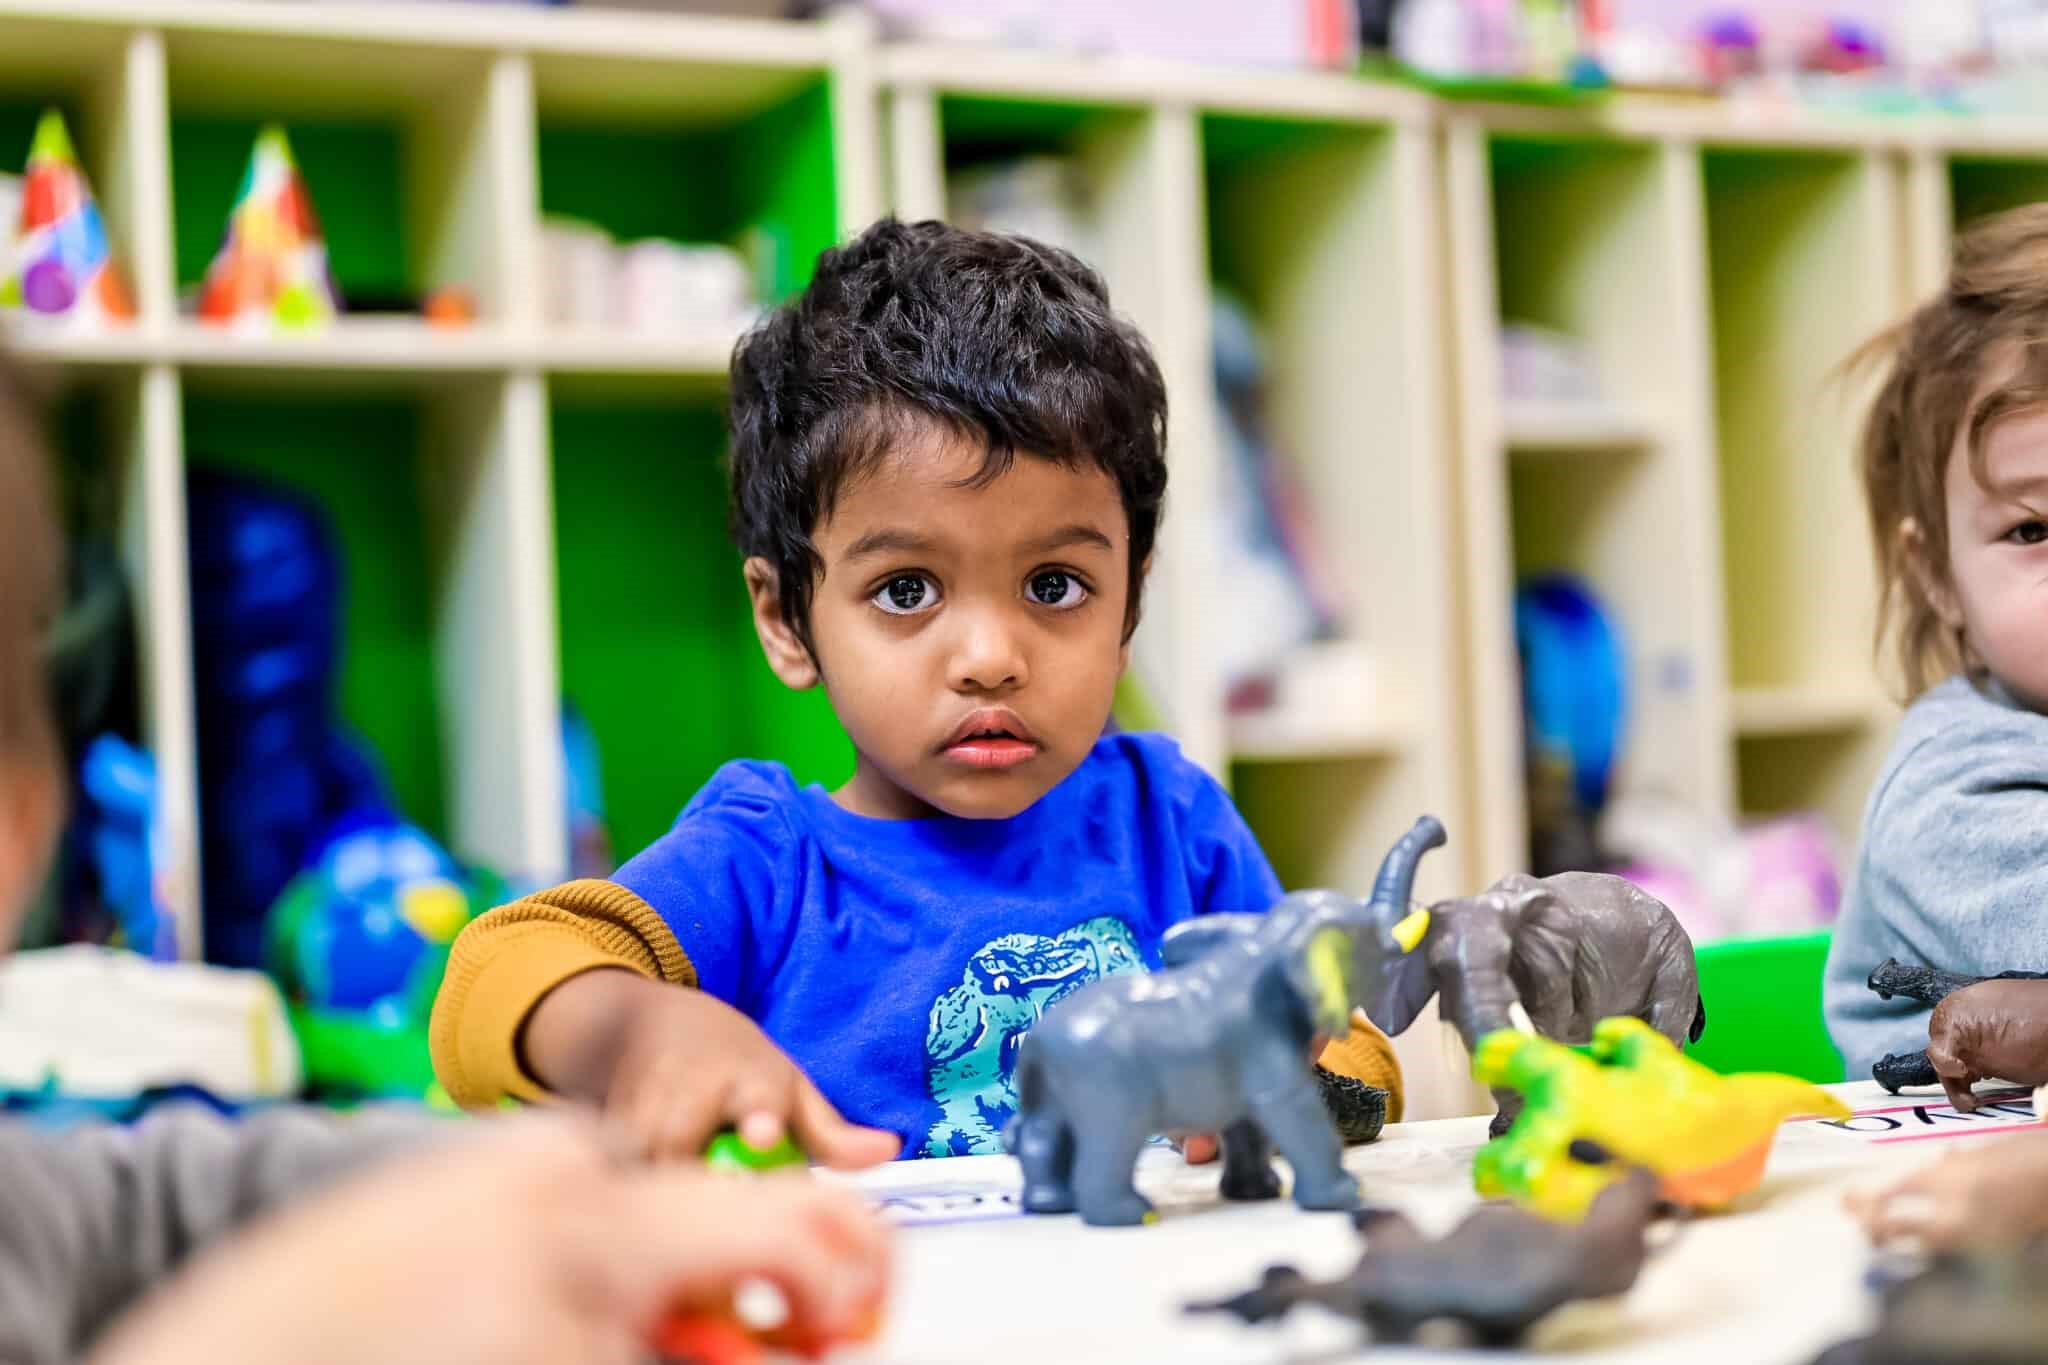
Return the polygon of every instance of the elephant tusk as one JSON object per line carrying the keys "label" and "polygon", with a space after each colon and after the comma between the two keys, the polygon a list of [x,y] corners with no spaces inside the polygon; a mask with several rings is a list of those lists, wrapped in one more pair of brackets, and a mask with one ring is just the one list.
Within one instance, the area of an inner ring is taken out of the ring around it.
{"label": "elephant tusk", "polygon": [[1430,912],[1425,909],[1417,909],[1392,927],[1392,935],[1404,953],[1412,952],[1427,933],[1430,923]]}

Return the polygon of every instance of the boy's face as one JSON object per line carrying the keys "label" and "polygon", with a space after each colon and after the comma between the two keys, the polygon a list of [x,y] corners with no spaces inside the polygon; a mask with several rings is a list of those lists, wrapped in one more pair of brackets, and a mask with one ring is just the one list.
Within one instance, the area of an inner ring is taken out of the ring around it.
{"label": "boy's face", "polygon": [[1947,590],[1933,593],[1935,607],[1952,630],[1958,628],[1992,674],[2024,703],[2035,709],[2048,708],[2048,411],[2034,409],[1999,420],[1984,434],[1985,484],[1973,475],[1965,436],[1951,455],[1945,477],[1949,549]]}
{"label": "boy's face", "polygon": [[857,814],[913,819],[939,812],[966,818],[1003,818],[1024,810],[1077,767],[1103,731],[1127,653],[1123,635],[1129,586],[1127,522],[1114,480],[1097,466],[1070,469],[1021,451],[1002,477],[983,487],[968,486],[984,461],[980,445],[934,429],[892,451],[874,470],[847,484],[813,538],[824,566],[809,615],[817,662],[779,620],[772,567],[756,559],[746,569],[764,649],[782,681],[799,688],[822,682],[858,753],[857,773],[836,798]]}

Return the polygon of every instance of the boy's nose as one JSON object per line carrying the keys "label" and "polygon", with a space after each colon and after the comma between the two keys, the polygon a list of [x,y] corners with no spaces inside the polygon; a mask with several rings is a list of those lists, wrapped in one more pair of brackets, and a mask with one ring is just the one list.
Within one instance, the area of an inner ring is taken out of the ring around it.
{"label": "boy's nose", "polygon": [[949,681],[955,690],[992,692],[1010,690],[1020,686],[1028,679],[1028,668],[1020,634],[1003,621],[998,612],[962,613],[961,625],[949,670]]}

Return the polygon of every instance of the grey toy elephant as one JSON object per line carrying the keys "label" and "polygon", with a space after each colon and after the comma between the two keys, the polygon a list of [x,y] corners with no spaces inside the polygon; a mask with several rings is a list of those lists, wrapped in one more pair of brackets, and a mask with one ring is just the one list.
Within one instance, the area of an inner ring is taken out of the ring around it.
{"label": "grey toy elephant", "polygon": [[[1614,1015],[1640,1018],[1681,1048],[1701,1036],[1706,1021],[1692,942],[1668,907],[1621,877],[1569,871],[1543,879],[1512,874],[1480,894],[1435,905],[1424,948],[1399,962],[1383,1014],[1367,1013],[1390,1036],[1408,1028],[1434,993],[1442,992],[1441,1016],[1456,1027],[1469,1050],[1488,1032],[1514,1026],[1510,1009],[1519,1001],[1538,1034],[1570,1045],[1590,1042],[1597,1021]],[[1504,1134],[1522,1105],[1518,1094],[1498,1090],[1491,1136]]]}
{"label": "grey toy elephant", "polygon": [[1319,1093],[1309,1052],[1314,1035],[1345,1036],[1354,1007],[1370,1012],[1381,1003],[1393,961],[1413,949],[1427,931],[1430,916],[1408,902],[1421,855],[1446,841],[1442,824],[1425,816],[1386,855],[1369,903],[1326,890],[1294,893],[1264,914],[1211,914],[1174,927],[1162,944],[1162,971],[1096,980],[1050,1008],[1022,1043],[1016,1067],[1019,1107],[1004,1136],[1024,1171],[1023,1207],[1034,1214],[1078,1211],[1090,1225],[1128,1225],[1150,1220],[1151,1206],[1132,1186],[1132,1165],[1150,1135],[1177,1131],[1218,1133],[1223,1151],[1222,1194],[1235,1200],[1274,1198],[1281,1190],[1270,1160],[1275,1146],[1293,1167],[1295,1202],[1307,1209],[1351,1209],[1359,1202],[1358,1184],[1341,1166],[1342,1145]]}

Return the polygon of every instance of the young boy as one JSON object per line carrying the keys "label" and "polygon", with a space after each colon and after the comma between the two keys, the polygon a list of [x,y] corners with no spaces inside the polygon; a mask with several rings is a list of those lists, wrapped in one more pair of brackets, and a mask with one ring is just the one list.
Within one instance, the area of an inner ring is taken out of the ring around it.
{"label": "young boy", "polygon": [[[471,1124],[374,1114],[346,1121],[310,1110],[284,1109],[236,1126],[204,1113],[160,1111],[132,1128],[87,1126],[56,1133],[0,1121],[0,1360],[12,1365],[67,1365],[92,1351],[96,1365],[160,1365],[223,1360],[284,1365],[473,1361],[490,1365],[629,1358],[672,1303],[728,1294],[743,1277],[768,1276],[785,1290],[799,1331],[841,1333],[871,1311],[888,1279],[885,1230],[849,1193],[798,1179],[735,1184],[685,1167],[629,1168],[591,1122],[569,1117]],[[59,603],[62,559],[43,456],[30,431],[29,403],[0,357],[0,952],[10,947],[61,822],[61,763],[38,644]],[[414,1147],[364,1183],[340,1177]],[[273,1208],[296,1196],[313,1196],[305,1207],[272,1217]],[[456,1270],[481,1293],[450,1286]]]}
{"label": "young boy", "polygon": [[[649,1152],[692,1153],[723,1123],[766,1141],[788,1122],[811,1155],[829,1163],[1000,1151],[1018,1042],[1047,1006],[1099,975],[1143,969],[1168,925],[1210,911],[1263,911],[1281,894],[1276,877],[1223,790],[1163,737],[1104,733],[1138,613],[1166,491],[1166,393],[1152,355],[1090,269],[1064,251],[1001,235],[886,220],[821,259],[812,285],[740,344],[732,365],[732,519],[758,635],[772,670],[791,688],[823,687],[856,752],[854,773],[837,791],[801,787],[776,763],[728,763],[689,804],[669,833],[605,881],[577,881],[484,915],[458,938],[432,1024],[436,1072],[467,1105],[551,1093],[593,1099],[627,1120]],[[1346,1067],[1385,1082],[1386,1064]]]}

